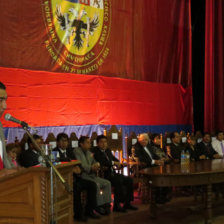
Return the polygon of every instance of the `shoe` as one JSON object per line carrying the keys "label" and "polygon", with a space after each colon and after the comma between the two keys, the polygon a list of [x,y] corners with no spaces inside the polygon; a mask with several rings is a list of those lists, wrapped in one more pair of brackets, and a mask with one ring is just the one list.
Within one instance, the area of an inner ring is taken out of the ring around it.
{"label": "shoe", "polygon": [[94,210],[101,215],[106,215],[106,212],[104,208],[100,207],[96,207]]}
{"label": "shoe", "polygon": [[125,209],[134,210],[138,210],[138,208],[130,204],[124,204],[123,208]]}
{"label": "shoe", "polygon": [[127,212],[125,208],[123,208],[119,205],[120,206],[114,206],[113,211],[116,212],[126,213]]}
{"label": "shoe", "polygon": [[74,216],[75,221],[82,222],[87,222],[88,220],[89,219],[85,216],[84,215],[80,216]]}
{"label": "shoe", "polygon": [[94,213],[94,211],[92,211],[86,214],[88,218],[96,219],[100,219],[100,216]]}

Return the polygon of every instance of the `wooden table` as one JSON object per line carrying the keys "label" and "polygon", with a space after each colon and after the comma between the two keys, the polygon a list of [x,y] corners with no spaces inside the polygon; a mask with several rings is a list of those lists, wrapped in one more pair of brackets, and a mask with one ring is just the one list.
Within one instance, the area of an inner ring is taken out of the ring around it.
{"label": "wooden table", "polygon": [[[195,162],[191,162],[188,166],[184,166],[179,164],[170,164],[163,166],[153,167],[144,169],[139,171],[147,181],[148,185],[152,191],[152,195],[155,195],[155,187],[163,187],[182,186],[186,186],[205,185],[206,193],[205,219],[206,224],[212,224],[212,184],[224,182],[224,159],[216,159],[214,160],[207,160]],[[150,204],[150,215],[156,217],[156,208],[155,197],[151,197]]]}

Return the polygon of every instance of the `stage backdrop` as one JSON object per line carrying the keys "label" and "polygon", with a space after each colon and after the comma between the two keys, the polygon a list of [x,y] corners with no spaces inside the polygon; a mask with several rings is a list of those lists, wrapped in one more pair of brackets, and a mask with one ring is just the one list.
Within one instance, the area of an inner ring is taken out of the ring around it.
{"label": "stage backdrop", "polygon": [[[189,130],[192,123],[191,82],[191,31],[190,0],[64,0],[34,0],[30,1],[22,0],[12,0],[8,1],[0,1],[0,68],[0,80],[6,83],[9,96],[7,112],[38,127],[43,128],[55,127],[54,130],[58,130],[62,127],[74,127],[86,125],[96,125],[102,129],[103,125],[120,125],[130,131],[129,127],[136,128],[140,127],[139,131],[147,130],[163,132],[167,130]],[[3,122],[5,126],[11,127],[15,125]],[[15,129],[6,129],[11,130],[15,133]]]}
{"label": "stage backdrop", "polygon": [[191,86],[191,31],[190,0],[68,0],[12,0],[8,1],[0,1],[0,66],[69,73],[80,74],[90,74],[117,77],[156,82],[178,83],[186,87]]}

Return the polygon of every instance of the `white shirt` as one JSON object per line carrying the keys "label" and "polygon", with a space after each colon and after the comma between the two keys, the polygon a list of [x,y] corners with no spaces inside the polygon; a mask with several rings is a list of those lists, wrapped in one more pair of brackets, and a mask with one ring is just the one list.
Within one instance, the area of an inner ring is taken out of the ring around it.
{"label": "white shirt", "polygon": [[143,147],[145,151],[149,156],[151,158],[152,162],[151,164],[154,165],[155,164],[155,160],[153,160],[152,156],[147,147],[145,147],[147,146]]}
{"label": "white shirt", "polygon": [[212,146],[217,153],[222,156],[224,156],[221,145],[221,142],[222,142],[222,143],[224,147],[224,141],[222,141],[218,141],[220,140],[216,139],[212,141]]}

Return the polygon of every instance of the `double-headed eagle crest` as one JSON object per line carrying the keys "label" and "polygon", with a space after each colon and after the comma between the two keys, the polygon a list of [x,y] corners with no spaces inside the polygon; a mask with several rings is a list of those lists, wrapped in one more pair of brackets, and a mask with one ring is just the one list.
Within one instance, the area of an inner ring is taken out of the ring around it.
{"label": "double-headed eagle crest", "polygon": [[[87,41],[87,46],[89,46],[89,35],[93,35],[95,30],[99,25],[99,15],[94,14],[93,18],[88,17],[87,13],[84,8],[78,12],[75,8],[69,8],[68,13],[63,14],[61,10],[61,6],[56,5],[56,16],[57,20],[60,25],[61,30],[65,31],[64,37],[67,44],[70,44],[71,38],[72,36],[73,38],[73,46],[75,46],[78,50],[82,48],[83,46],[83,39],[84,37]],[[86,15],[86,23],[82,20]]]}

